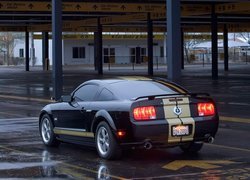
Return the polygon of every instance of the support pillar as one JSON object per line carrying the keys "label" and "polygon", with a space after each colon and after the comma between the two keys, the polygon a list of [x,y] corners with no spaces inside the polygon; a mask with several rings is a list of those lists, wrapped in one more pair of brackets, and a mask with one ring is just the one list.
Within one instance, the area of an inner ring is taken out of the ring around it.
{"label": "support pillar", "polygon": [[148,54],[148,74],[149,76],[153,76],[153,25],[150,15],[150,13],[148,13],[147,16],[147,38]]}
{"label": "support pillar", "polygon": [[164,51],[164,63],[167,64],[167,51],[168,53],[167,46],[167,34],[165,31],[164,36],[164,40],[163,44],[165,45],[163,45]]}
{"label": "support pillar", "polygon": [[49,37],[48,32],[43,32],[42,35],[42,57],[43,71],[49,70]]}
{"label": "support pillar", "polygon": [[94,65],[96,72],[98,69],[98,65],[97,61],[98,63],[97,58],[97,53],[98,49],[97,45],[98,39],[98,33],[96,32],[94,32]]}
{"label": "support pillar", "polygon": [[34,38],[33,39],[34,33],[32,32],[31,31],[30,36],[31,47],[30,50],[30,59],[32,60],[30,60],[32,64],[33,68],[34,67],[36,62],[35,55],[35,51]]}
{"label": "support pillar", "polygon": [[62,94],[63,88],[63,84],[62,65],[62,0],[52,0],[52,46],[53,64],[52,69],[53,93],[53,97],[55,100],[59,100]]}
{"label": "support pillar", "polygon": [[224,39],[223,37],[224,43],[224,71],[228,71],[228,62],[229,58],[228,53],[228,29],[226,23],[224,26],[224,34],[223,32]]}
{"label": "support pillar", "polygon": [[167,57],[168,63],[168,79],[172,80],[173,81],[177,81],[181,76],[181,34],[180,19],[181,13],[180,8],[180,0],[166,0],[167,2],[167,37],[168,55],[168,59]]}
{"label": "support pillar", "polygon": [[182,27],[181,30],[181,69],[184,69],[184,32]]}
{"label": "support pillar", "polygon": [[100,22],[100,18],[98,18],[97,31],[97,41],[96,39],[97,47],[97,58],[98,70],[98,74],[101,75],[103,74],[103,48],[102,33],[102,26]]}
{"label": "support pillar", "polygon": [[212,40],[212,79],[214,79],[214,80],[218,79],[218,22],[217,15],[215,11],[215,4],[212,5],[211,23]]}
{"label": "support pillar", "polygon": [[26,71],[29,71],[29,33],[26,29],[25,36],[25,67]]}

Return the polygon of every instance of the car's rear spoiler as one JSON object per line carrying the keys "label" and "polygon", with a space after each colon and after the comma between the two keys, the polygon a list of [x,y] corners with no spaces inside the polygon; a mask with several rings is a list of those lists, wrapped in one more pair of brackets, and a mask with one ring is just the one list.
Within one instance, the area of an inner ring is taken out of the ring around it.
{"label": "car's rear spoiler", "polygon": [[150,100],[152,100],[156,98],[156,97],[171,96],[189,96],[193,97],[204,96],[210,96],[210,94],[206,93],[177,93],[173,94],[162,94],[158,95],[142,96],[130,99],[135,101],[137,100],[147,98]]}

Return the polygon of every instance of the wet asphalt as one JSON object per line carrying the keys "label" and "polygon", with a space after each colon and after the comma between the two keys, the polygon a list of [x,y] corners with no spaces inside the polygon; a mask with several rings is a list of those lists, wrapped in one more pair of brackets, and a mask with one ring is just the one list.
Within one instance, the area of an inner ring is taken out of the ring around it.
{"label": "wet asphalt", "polygon": [[[179,148],[159,149],[146,150],[142,149],[138,149],[132,150],[124,154],[121,160],[111,161],[107,161],[99,158],[95,150],[87,147],[63,143],[57,148],[46,148],[42,143],[38,130],[38,118],[40,109],[49,102],[52,95],[52,87],[51,72],[42,72],[41,67],[31,67],[31,72],[25,72],[23,67],[0,67],[0,178],[47,179],[167,179],[250,179],[250,137],[249,133],[250,127],[250,64],[230,64],[230,72],[224,72],[222,66],[220,65],[218,80],[211,80],[211,73],[210,66],[194,65],[188,65],[183,72],[183,78],[178,82],[192,92],[207,92],[211,94],[216,101],[221,119],[219,129],[214,144],[205,144],[201,152],[195,155],[183,154]],[[146,69],[140,67],[134,71],[126,67],[112,67],[111,70],[105,69],[103,76],[98,76],[91,68],[83,67],[66,67],[64,71],[64,94],[70,93],[76,86],[85,81],[91,79],[110,78],[115,76],[132,75],[146,75]],[[155,71],[156,76],[165,78],[166,70],[164,66]]]}

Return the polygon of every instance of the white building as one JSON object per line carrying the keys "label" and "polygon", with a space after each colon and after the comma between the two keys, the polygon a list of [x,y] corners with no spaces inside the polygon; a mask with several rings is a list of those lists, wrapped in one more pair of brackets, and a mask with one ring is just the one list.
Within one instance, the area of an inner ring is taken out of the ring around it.
{"label": "white building", "polygon": [[[103,63],[127,64],[134,63],[147,63],[147,42],[146,35],[108,35],[104,35],[103,40]],[[93,35],[65,35],[63,41],[63,65],[73,65],[94,64],[94,44]],[[42,65],[42,44],[41,35],[35,35],[33,40],[34,44],[34,54],[35,60],[32,59],[32,40],[30,40],[30,65]],[[160,39],[159,37],[154,40],[153,52],[154,54],[154,63],[166,63],[166,51],[164,47],[164,41],[162,37]],[[14,57],[25,57],[25,44],[23,40],[21,42],[19,39],[14,51]],[[52,42],[53,41],[49,40],[49,59],[52,60]]]}

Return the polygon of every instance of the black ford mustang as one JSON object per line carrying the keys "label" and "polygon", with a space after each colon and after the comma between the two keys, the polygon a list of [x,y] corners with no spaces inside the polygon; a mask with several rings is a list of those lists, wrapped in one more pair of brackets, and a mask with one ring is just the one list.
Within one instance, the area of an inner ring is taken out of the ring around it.
{"label": "black ford mustang", "polygon": [[154,147],[167,147],[180,146],[183,151],[188,152],[197,152],[202,148],[203,142],[212,142],[217,131],[219,119],[215,104],[211,97],[207,94],[195,93],[190,93],[181,87],[173,83],[161,80],[145,79],[136,80],[128,79],[96,80],[87,81],[74,90],[70,96],[62,96],[61,102],[52,103],[43,108],[40,115],[39,124],[40,134],[45,145],[50,146],[57,146],[61,141],[66,142],[70,142],[92,146],[96,146],[98,152],[101,157],[107,159],[112,159],[119,158],[123,150],[129,147],[143,147],[147,149]]}

